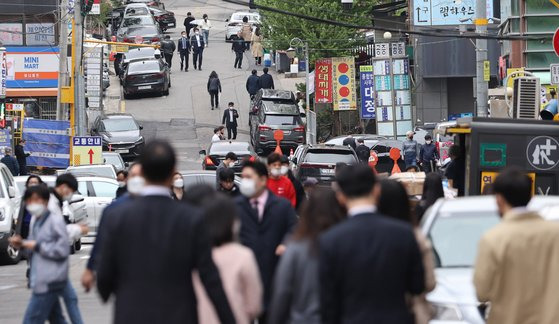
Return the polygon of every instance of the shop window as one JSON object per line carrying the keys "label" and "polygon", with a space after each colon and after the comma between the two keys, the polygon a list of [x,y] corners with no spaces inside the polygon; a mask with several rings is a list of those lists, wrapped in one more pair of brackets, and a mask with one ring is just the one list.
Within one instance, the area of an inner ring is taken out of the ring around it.
{"label": "shop window", "polygon": [[553,16],[551,17],[526,17],[527,32],[553,32],[556,30],[558,17]]}
{"label": "shop window", "polygon": [[549,69],[549,65],[553,63],[559,63],[559,59],[554,52],[535,52],[531,53],[525,53],[526,57],[526,67],[534,69],[541,68]]}

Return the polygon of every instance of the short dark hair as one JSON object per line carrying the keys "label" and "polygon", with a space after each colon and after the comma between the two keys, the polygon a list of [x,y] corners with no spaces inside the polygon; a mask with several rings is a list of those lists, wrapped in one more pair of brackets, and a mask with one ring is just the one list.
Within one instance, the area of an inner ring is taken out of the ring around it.
{"label": "short dark hair", "polygon": [[24,192],[23,200],[26,201],[32,197],[33,195],[37,195],[40,198],[46,201],[48,201],[50,197],[50,192],[47,186],[39,185],[37,186],[32,186],[26,189],[25,194]]}
{"label": "short dark hair", "polygon": [[284,164],[289,164],[289,162],[290,162],[288,157],[284,155],[281,155],[281,163]]}
{"label": "short dark hair", "polygon": [[357,141],[359,143],[364,143],[364,139],[362,138],[358,138]]}
{"label": "short dark hair", "polygon": [[493,184],[493,190],[496,195],[500,195],[505,199],[507,203],[513,207],[522,207],[527,206],[532,196],[532,179],[520,170],[515,168],[511,168],[504,171],[498,175]]}
{"label": "short dark hair", "polygon": [[253,69],[251,73],[252,75],[256,75],[257,74],[257,70],[255,69]]}
{"label": "short dark hair", "polygon": [[416,172],[420,170],[419,169],[416,165],[410,165],[406,167],[405,171],[407,171],[412,170],[412,169],[416,171]]}
{"label": "short dark hair", "polygon": [[37,179],[39,182],[39,184],[43,184],[44,183],[40,177],[41,176],[35,175],[30,175],[27,179],[25,185],[26,189],[29,185],[29,183],[31,179]]}
{"label": "short dark hair", "polygon": [[150,182],[160,183],[165,181],[173,176],[174,171],[176,164],[176,155],[174,150],[170,144],[166,141],[160,140],[153,140],[145,145],[139,160],[142,167],[144,178]]}
{"label": "short dark hair", "polygon": [[235,161],[239,160],[238,159],[237,155],[233,152],[229,152],[225,155],[225,159],[229,159]]}
{"label": "short dark hair", "polygon": [[229,101],[228,106],[234,106],[234,102],[230,102]]}
{"label": "short dark hair", "polygon": [[243,165],[243,170],[246,168],[250,168],[254,170],[257,174],[258,176],[263,177],[263,176],[268,177],[268,170],[265,164],[261,162],[257,161],[249,161],[245,161]]}
{"label": "short dark hair", "polygon": [[268,67],[264,67],[263,69],[263,73],[266,73],[267,74],[269,70]]}
{"label": "short dark hair", "polygon": [[432,138],[433,137],[429,134],[426,134],[424,138],[426,140],[431,140]]}
{"label": "short dark hair", "polygon": [[225,181],[227,182],[234,181],[235,177],[235,173],[233,169],[229,168],[224,168],[226,169],[221,170],[219,174],[219,181]]}
{"label": "short dark hair", "polygon": [[218,130],[222,130],[225,129],[225,126],[218,126],[217,128]]}
{"label": "short dark hair", "polygon": [[76,177],[70,173],[65,173],[58,176],[55,183],[55,187],[58,187],[62,185],[66,185],[71,189],[74,191],[78,191],[78,183]]}
{"label": "short dark hair", "polygon": [[170,35],[166,35],[165,38],[166,39],[170,39]]}
{"label": "short dark hair", "polygon": [[267,164],[270,165],[277,162],[281,162],[281,159],[282,155],[275,152],[269,154],[267,158]]}
{"label": "short dark hair", "polygon": [[235,203],[228,197],[221,193],[216,193],[212,198],[212,200],[206,200],[203,205],[204,209],[204,219],[208,229],[210,238],[213,246],[219,246],[233,241],[234,239],[233,226],[238,216],[237,216]]}
{"label": "short dark hair", "polygon": [[246,22],[244,23],[248,22],[248,17],[246,16],[244,16],[242,20],[244,21],[242,22]]}
{"label": "short dark hair", "polygon": [[191,12],[187,12],[187,16],[190,16],[191,14]]}
{"label": "short dark hair", "polygon": [[116,175],[117,175],[117,177],[122,174],[126,179],[128,176],[128,171],[124,170],[119,170],[121,171],[118,171]]}
{"label": "short dark hair", "polygon": [[411,210],[409,198],[405,188],[400,182],[390,179],[386,179],[380,182],[381,186],[381,192],[378,204],[378,210],[381,214],[415,225],[416,221],[411,216]]}
{"label": "short dark hair", "polygon": [[462,157],[461,156],[461,150],[460,146],[455,144],[456,145],[452,145],[449,149],[449,153],[448,151],[449,156],[456,158]]}
{"label": "short dark hair", "polygon": [[343,194],[349,198],[360,198],[369,195],[372,191],[376,182],[376,177],[370,166],[363,164],[358,164],[354,165],[348,165],[337,170],[336,175],[336,181]]}

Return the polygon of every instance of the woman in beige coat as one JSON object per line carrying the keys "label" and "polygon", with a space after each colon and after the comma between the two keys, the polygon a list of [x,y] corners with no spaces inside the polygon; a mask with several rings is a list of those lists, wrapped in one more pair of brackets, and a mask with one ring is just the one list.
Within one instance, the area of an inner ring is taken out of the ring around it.
{"label": "woman in beige coat", "polygon": [[[258,317],[261,311],[263,296],[263,290],[257,263],[252,251],[235,241],[236,234],[240,227],[240,223],[235,212],[237,206],[228,198],[220,193],[205,203],[205,219],[212,243],[212,258],[219,271],[223,286],[237,323],[249,323]],[[194,284],[198,306],[199,324],[220,324],[219,320],[213,306],[208,297],[200,281],[198,273],[193,273]]]}
{"label": "woman in beige coat", "polygon": [[425,293],[415,296],[410,296],[411,307],[415,316],[415,324],[427,324],[432,317],[433,311],[431,306],[426,299],[426,294],[434,289],[436,284],[434,270],[434,259],[430,241],[422,234],[417,225],[417,221],[412,217],[409,199],[406,191],[402,184],[394,180],[388,180],[381,181],[381,193],[378,205],[378,210],[381,214],[398,219],[410,224],[414,227],[414,231],[422,257],[425,277]]}
{"label": "woman in beige coat", "polygon": [[262,37],[259,26],[257,27],[251,38],[251,51],[253,56],[255,60],[255,64],[257,65],[261,65],[262,61],[263,54]]}

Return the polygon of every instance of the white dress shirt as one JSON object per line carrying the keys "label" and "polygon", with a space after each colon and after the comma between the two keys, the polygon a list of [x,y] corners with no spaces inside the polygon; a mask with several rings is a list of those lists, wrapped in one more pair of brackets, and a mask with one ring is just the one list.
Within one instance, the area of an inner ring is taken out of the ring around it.
{"label": "white dress shirt", "polygon": [[369,213],[374,213],[377,211],[377,207],[374,205],[364,205],[360,206],[357,206],[349,209],[348,212],[348,217],[350,218],[360,214]]}
{"label": "white dress shirt", "polygon": [[145,186],[141,193],[142,196],[160,196],[171,197],[171,189],[164,186],[148,185],[149,186]]}

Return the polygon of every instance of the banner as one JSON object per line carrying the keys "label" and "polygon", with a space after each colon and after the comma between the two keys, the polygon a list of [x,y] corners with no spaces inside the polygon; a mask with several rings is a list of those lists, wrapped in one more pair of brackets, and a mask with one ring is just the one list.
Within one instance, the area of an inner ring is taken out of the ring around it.
{"label": "banner", "polygon": [[6,55],[6,51],[4,50],[0,50],[0,97],[5,97],[6,95],[7,71],[8,73]]}
{"label": "banner", "polygon": [[332,58],[332,72],[333,76],[332,89],[334,108],[333,106],[334,111],[352,110],[356,110],[355,76],[355,72],[354,57],[340,57],[338,58]]}
{"label": "banner", "polygon": [[319,59],[315,61],[315,103],[332,103],[332,63],[331,59]]}
{"label": "banner", "polygon": [[374,87],[373,66],[360,66],[360,84],[361,106],[361,119],[376,119],[374,93],[373,95]]}
{"label": "banner", "polygon": [[68,131],[70,124],[68,121],[44,120],[40,119],[31,119],[27,118],[24,120],[23,137],[26,141],[24,150],[31,154],[27,159],[27,165],[32,166],[38,166],[54,168],[67,168],[69,164],[70,142],[70,138]]}
{"label": "banner", "polygon": [[1,129],[0,132],[0,151],[3,157],[5,154],[5,149],[7,148],[11,148],[11,137],[10,130],[6,129]]}
{"label": "banner", "polygon": [[53,88],[58,86],[59,52],[58,47],[7,47],[7,88]]}

